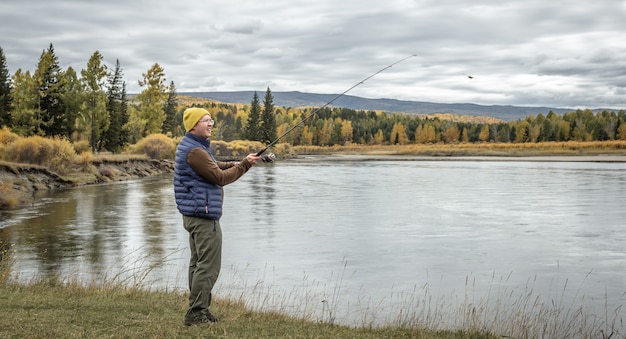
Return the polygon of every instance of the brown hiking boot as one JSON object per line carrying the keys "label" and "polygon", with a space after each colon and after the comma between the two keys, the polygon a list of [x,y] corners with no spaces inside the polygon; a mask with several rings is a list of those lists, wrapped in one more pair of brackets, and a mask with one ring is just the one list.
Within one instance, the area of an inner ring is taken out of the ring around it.
{"label": "brown hiking boot", "polygon": [[192,315],[194,314],[189,314],[185,316],[184,323],[186,326],[206,324],[214,323],[220,321],[220,318],[213,315],[209,312],[205,313],[203,313]]}

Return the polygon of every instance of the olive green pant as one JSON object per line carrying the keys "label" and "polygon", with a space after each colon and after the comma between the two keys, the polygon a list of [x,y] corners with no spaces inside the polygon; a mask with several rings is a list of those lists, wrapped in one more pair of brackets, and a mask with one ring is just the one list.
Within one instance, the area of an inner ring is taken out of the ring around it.
{"label": "olive green pant", "polygon": [[189,242],[191,253],[189,268],[189,287],[190,291],[189,302],[189,309],[188,313],[193,314],[202,313],[206,313],[211,303],[211,291],[219,275],[221,267],[222,233],[220,226],[219,221],[193,217],[183,216],[183,223],[184,227],[189,233]]}

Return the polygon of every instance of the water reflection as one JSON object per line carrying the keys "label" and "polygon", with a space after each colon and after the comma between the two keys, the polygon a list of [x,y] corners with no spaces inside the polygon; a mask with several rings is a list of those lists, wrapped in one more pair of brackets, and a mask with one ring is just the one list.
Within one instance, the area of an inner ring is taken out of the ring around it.
{"label": "water reflection", "polygon": [[[580,297],[597,313],[620,308],[626,301],[626,263],[623,202],[626,195],[626,164],[593,163],[390,162],[379,162],[303,163],[296,162],[254,167],[240,180],[225,187],[224,215],[221,221],[224,235],[223,273],[217,284],[219,293],[257,294],[264,303],[270,291],[315,298],[307,305],[320,312],[320,300],[326,300],[345,316],[339,320],[354,320],[359,310],[376,308],[380,317],[391,316],[424,286],[435,296],[451,297],[450,305],[463,300],[468,288],[475,299],[506,291],[522,295],[530,290],[547,300],[559,300],[575,307]],[[149,286],[186,289],[187,246],[188,240],[174,202],[171,175],[110,185],[86,187],[49,194],[25,209],[3,214],[0,235],[8,243],[16,243],[16,270],[22,279],[50,275],[83,279],[145,279],[139,282]],[[289,309],[301,307],[302,300],[289,300]],[[138,270],[147,274],[133,274]]]}

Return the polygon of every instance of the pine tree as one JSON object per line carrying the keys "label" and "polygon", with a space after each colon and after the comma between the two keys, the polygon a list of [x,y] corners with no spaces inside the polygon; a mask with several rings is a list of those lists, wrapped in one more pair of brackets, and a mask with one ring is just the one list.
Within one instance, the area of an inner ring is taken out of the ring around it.
{"label": "pine tree", "polygon": [[264,99],[264,108],[261,117],[261,123],[262,127],[261,132],[261,137],[259,141],[270,143],[276,139],[277,133],[276,121],[274,109],[273,98],[269,87],[268,86]]}
{"label": "pine tree", "polygon": [[0,127],[5,126],[10,126],[11,122],[11,112],[12,86],[11,79],[9,73],[6,63],[6,59],[2,48],[0,46]]}
{"label": "pine tree", "polygon": [[257,92],[255,90],[253,97],[250,110],[247,121],[247,126],[245,131],[245,135],[246,139],[254,141],[261,141],[262,136],[260,127],[261,117],[259,99]]}
{"label": "pine tree", "polygon": [[164,107],[165,119],[162,126],[162,132],[165,134],[169,133],[172,135],[176,135],[182,132],[180,126],[176,122],[176,117],[178,102],[175,85],[173,81],[171,81],[168,92],[168,97],[165,103]]}
{"label": "pine tree", "polygon": [[103,148],[113,152],[119,152],[124,145],[123,134],[123,125],[124,127],[123,116],[124,109],[123,94],[124,84],[122,70],[119,59],[116,62],[115,71],[108,77],[108,83],[106,103],[106,107],[109,117],[110,124],[108,129],[103,134]]}
{"label": "pine tree", "polygon": [[41,129],[44,135],[53,136],[65,135],[66,130],[65,109],[63,106],[62,95],[64,90],[63,73],[60,67],[52,43],[47,50],[43,51],[34,76],[37,82],[39,94],[39,108],[41,112],[41,119],[43,123]]}

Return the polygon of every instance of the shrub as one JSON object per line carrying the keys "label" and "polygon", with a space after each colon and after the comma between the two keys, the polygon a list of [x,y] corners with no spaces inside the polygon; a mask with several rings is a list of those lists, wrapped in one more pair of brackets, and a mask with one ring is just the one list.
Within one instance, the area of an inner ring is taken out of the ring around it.
{"label": "shrub", "polygon": [[137,142],[131,149],[131,153],[136,154],[145,154],[149,157],[153,159],[173,159],[175,152],[175,142],[163,134],[151,134]]}
{"label": "shrub", "polygon": [[20,138],[7,145],[4,152],[7,160],[17,162],[33,164],[49,167],[51,171],[62,172],[75,161],[76,154],[72,145],[68,140],[60,138],[49,139],[38,136],[31,136],[33,137]]}
{"label": "shrub", "polygon": [[81,141],[77,141],[72,144],[74,149],[77,154],[81,154],[85,152],[91,152],[91,146],[89,142],[90,141],[84,140],[79,140]]}
{"label": "shrub", "polygon": [[53,169],[54,171],[61,172],[65,172],[66,169],[75,162],[77,156],[74,148],[72,144],[66,139],[56,137],[51,140],[52,156],[49,164]]}
{"label": "shrub", "polygon": [[7,145],[12,142],[20,138],[18,135],[10,131],[10,129],[6,127],[3,127],[0,131],[0,145]]}
{"label": "shrub", "polygon": [[81,153],[77,156],[75,161],[78,166],[84,170],[85,170],[89,169],[93,162],[93,155],[90,150]]}
{"label": "shrub", "polygon": [[11,143],[20,138],[17,134],[11,132],[7,127],[4,127],[0,129],[0,159],[3,160],[8,160],[8,156],[6,154],[6,146]]}

